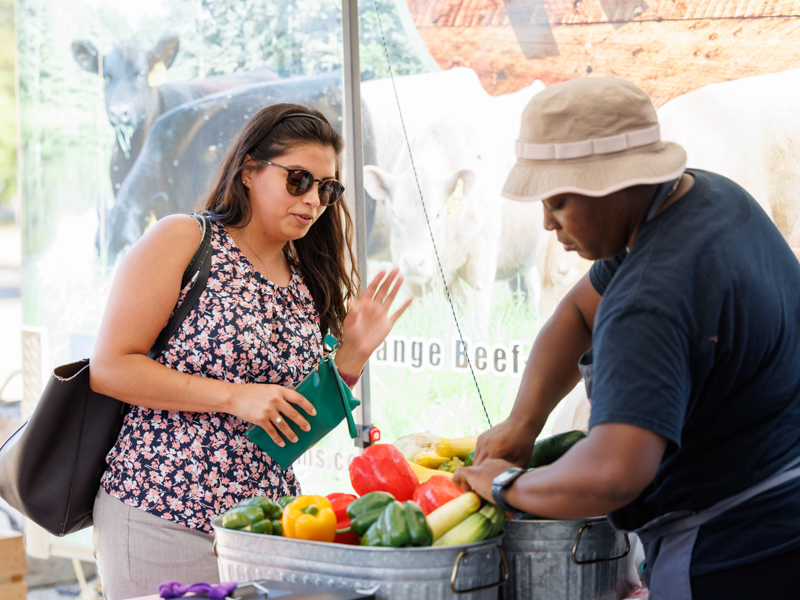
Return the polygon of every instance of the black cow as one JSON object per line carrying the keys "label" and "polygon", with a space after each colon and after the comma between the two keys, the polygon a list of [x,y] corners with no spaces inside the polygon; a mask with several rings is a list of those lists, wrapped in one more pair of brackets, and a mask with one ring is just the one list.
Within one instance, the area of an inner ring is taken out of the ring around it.
{"label": "black cow", "polygon": [[266,69],[225,76],[219,76],[183,82],[151,86],[151,77],[158,77],[159,70],[168,68],[173,64],[179,48],[178,36],[168,34],[163,36],[150,51],[146,52],[133,42],[123,41],[102,57],[91,41],[77,40],[72,43],[72,50],[75,60],[84,70],[104,76],[105,101],[109,120],[114,129],[116,139],[112,152],[110,167],[110,176],[113,192],[117,194],[143,146],[153,122],[162,114],[179,105],[191,100],[231,88],[278,78],[273,72]]}
{"label": "black cow", "polygon": [[[265,106],[285,102],[291,102],[319,110],[339,130],[342,111],[342,80],[341,71],[328,74],[293,78],[256,84],[204,97],[182,105],[160,116],[155,122],[138,158],[119,191],[108,223],[108,262],[113,265],[119,255],[139,238],[151,220],[175,213],[190,213],[196,209],[230,143],[253,114]],[[364,135],[365,139],[364,158],[367,162],[375,159],[369,120],[365,115]],[[368,229],[375,205],[370,204],[366,220]]]}

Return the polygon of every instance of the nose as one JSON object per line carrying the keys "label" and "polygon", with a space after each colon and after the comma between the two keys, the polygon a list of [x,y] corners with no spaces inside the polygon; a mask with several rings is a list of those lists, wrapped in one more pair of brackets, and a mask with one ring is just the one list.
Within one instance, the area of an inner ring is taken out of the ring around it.
{"label": "nose", "polygon": [[559,228],[557,221],[553,217],[551,213],[546,206],[542,203],[543,211],[543,224],[544,228],[548,231],[552,231]]}
{"label": "nose", "polygon": [[321,205],[319,190],[319,183],[315,181],[305,194],[302,195],[302,201],[306,204],[311,207],[316,207]]}

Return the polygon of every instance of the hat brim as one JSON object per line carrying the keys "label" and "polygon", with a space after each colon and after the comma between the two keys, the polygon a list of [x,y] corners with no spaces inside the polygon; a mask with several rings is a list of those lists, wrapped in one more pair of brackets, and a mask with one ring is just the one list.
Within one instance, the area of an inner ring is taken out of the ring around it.
{"label": "hat brim", "polygon": [[533,160],[519,158],[506,179],[502,192],[503,197],[516,201],[527,202],[539,201],[562,193],[572,193],[595,197],[601,197],[626,188],[638,185],[662,183],[677,178],[686,168],[687,156],[685,150],[675,142],[659,142],[658,144],[637,150],[617,154],[597,155],[584,159],[560,160]]}

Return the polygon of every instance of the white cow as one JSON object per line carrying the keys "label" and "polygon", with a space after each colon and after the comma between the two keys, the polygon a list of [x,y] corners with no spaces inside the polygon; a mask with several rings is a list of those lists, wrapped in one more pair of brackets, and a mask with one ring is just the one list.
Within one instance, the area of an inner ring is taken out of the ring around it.
{"label": "white cow", "polygon": [[712,84],[680,96],[664,104],[658,112],[664,138],[678,142],[687,150],[689,166],[719,173],[739,183],[759,202],[786,239],[800,218],[800,68],[786,71]]}
{"label": "white cow", "polygon": [[[361,83],[362,106],[365,117],[370,120],[376,156],[373,166],[389,170],[393,169],[400,156],[407,153],[406,131],[410,137],[433,126],[444,117],[467,119],[466,108],[475,103],[482,104],[489,96],[483,88],[475,71],[465,66],[444,71],[371,80]],[[375,210],[375,215],[369,241],[368,255],[371,261],[391,261],[389,249],[389,218],[386,203],[377,202]]]}
{"label": "white cow", "polygon": [[[398,265],[415,295],[427,290],[440,288],[440,268],[454,301],[464,301],[463,281],[474,291],[478,308],[480,329],[485,332],[488,322],[494,281],[521,273],[525,286],[537,300],[539,284],[536,269],[536,250],[543,233],[541,206],[518,203],[502,199],[499,192],[509,166],[477,153],[479,146],[474,135],[460,123],[444,120],[431,127],[411,145],[415,169],[407,155],[401,155],[391,171],[372,166],[365,167],[365,187],[372,196],[387,206],[389,215],[391,259]],[[431,231],[438,255],[431,240]]]}
{"label": "white cow", "polygon": [[[522,204],[502,199],[499,192],[514,161],[514,141],[517,137],[522,110],[534,93],[544,89],[540,82],[514,94],[493,98],[483,91],[446,87],[420,104],[401,102],[411,143],[411,158],[401,135],[401,147],[389,166],[369,165],[365,166],[365,188],[370,195],[384,205],[388,216],[391,260],[400,267],[414,294],[440,286],[439,262],[449,290],[456,300],[464,299],[463,281],[474,291],[478,308],[480,329],[485,331],[488,322],[494,281],[520,274],[534,301],[538,301],[539,285],[535,252],[543,234],[541,208],[538,204]],[[439,253],[438,262],[431,240],[428,221]],[[414,109],[420,110],[425,115],[418,117]]]}

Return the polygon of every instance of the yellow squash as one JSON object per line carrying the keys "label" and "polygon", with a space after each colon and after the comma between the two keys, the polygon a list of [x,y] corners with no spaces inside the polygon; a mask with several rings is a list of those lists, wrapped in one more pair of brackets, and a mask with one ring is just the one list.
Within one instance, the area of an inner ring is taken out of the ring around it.
{"label": "yellow squash", "polygon": [[449,458],[438,454],[432,451],[424,451],[415,455],[413,462],[424,467],[434,469],[438,469],[443,464],[449,460]]}
{"label": "yellow squash", "polygon": [[477,442],[477,436],[468,436],[457,438],[443,438],[436,440],[432,448],[438,455],[450,458],[455,457],[466,457],[470,452],[476,448]]}
{"label": "yellow squash", "polygon": [[441,470],[427,468],[413,462],[409,461],[409,466],[416,475],[420,483],[423,483],[435,475],[442,475],[452,477],[452,473],[445,471],[439,471]]}

